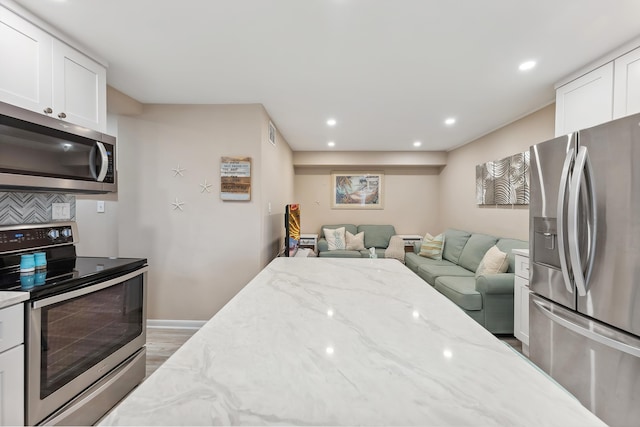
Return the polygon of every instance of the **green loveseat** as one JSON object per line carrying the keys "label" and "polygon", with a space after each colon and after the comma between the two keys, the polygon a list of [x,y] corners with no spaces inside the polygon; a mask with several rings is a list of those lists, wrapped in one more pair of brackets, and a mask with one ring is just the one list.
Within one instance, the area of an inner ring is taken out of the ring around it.
{"label": "green loveseat", "polygon": [[[325,257],[348,258],[369,258],[369,248],[374,247],[378,258],[384,258],[386,249],[392,236],[396,235],[394,225],[367,225],[341,224],[335,224],[333,225],[323,225],[320,230],[320,236],[318,242],[318,257]],[[364,231],[364,243],[365,249],[360,251],[354,250],[328,250],[328,243],[324,236],[324,229],[335,229],[341,227],[345,227],[345,235],[347,231],[354,235]]]}
{"label": "green loveseat", "polygon": [[[405,264],[423,279],[461,308],[471,317],[494,334],[513,334],[514,310],[514,297],[515,257],[511,250],[528,248],[528,242],[520,240],[498,237],[448,228],[444,233],[444,246],[441,260],[436,260],[417,255],[420,251],[420,244],[416,243],[413,253],[406,253]],[[485,253],[494,245],[508,255],[509,265],[506,273],[475,276],[475,273]]]}

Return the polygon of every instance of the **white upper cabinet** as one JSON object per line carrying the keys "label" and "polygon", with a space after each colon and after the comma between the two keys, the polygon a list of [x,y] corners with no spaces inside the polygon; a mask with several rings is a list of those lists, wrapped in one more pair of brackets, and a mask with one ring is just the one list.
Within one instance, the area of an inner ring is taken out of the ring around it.
{"label": "white upper cabinet", "polygon": [[556,89],[556,115],[555,132],[556,136],[564,135],[568,133],[600,124],[611,120],[613,116],[613,84],[614,68],[613,63],[609,63]]}
{"label": "white upper cabinet", "polygon": [[636,113],[640,113],[640,47],[616,59],[614,63],[615,72],[613,118],[618,118]]}
{"label": "white upper cabinet", "polygon": [[564,135],[574,131],[590,127],[612,120],[640,112],[640,48],[630,50],[635,46],[631,45],[609,54],[609,60],[606,64],[556,88],[556,136]]}
{"label": "white upper cabinet", "polygon": [[48,34],[4,8],[0,7],[0,56],[3,64],[0,68],[0,100],[27,109],[42,113],[48,108],[52,108],[52,37]]}
{"label": "white upper cabinet", "polygon": [[0,6],[0,56],[4,65],[0,68],[0,101],[45,114],[85,127],[102,132],[106,132],[106,71],[105,67],[12,12]]}
{"label": "white upper cabinet", "polygon": [[106,132],[106,71],[104,67],[67,45],[54,39],[53,44],[53,97],[54,113],[57,117],[66,121],[103,132]]}

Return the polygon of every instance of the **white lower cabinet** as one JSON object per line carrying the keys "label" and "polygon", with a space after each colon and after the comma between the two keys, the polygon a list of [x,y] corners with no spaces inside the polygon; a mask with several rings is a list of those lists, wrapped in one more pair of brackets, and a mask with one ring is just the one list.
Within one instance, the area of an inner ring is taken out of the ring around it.
{"label": "white lower cabinet", "polygon": [[5,426],[19,426],[24,425],[24,346],[22,344],[0,354],[0,425]]}
{"label": "white lower cabinet", "polygon": [[[523,352],[528,355],[529,335],[529,298],[530,292],[527,280],[520,277],[515,277],[514,290],[514,303],[517,308],[518,306],[518,315],[515,316],[514,323],[514,336],[523,343]],[[524,351],[525,346],[527,347],[527,352]]]}
{"label": "white lower cabinet", "polygon": [[519,251],[520,253],[515,256],[514,302],[514,335],[518,340],[522,342],[522,346],[523,354],[529,356],[529,297],[530,293],[529,284],[529,258],[523,254],[529,251]]}
{"label": "white lower cabinet", "polygon": [[17,304],[0,310],[0,425],[4,426],[9,425],[24,425],[24,414],[25,410],[24,395],[24,304]]}

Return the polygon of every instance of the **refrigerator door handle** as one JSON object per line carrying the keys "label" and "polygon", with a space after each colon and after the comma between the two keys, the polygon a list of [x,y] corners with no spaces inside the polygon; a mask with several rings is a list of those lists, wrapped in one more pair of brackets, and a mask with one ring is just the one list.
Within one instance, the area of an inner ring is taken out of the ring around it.
{"label": "refrigerator door handle", "polygon": [[[568,210],[568,231],[569,251],[573,274],[578,295],[581,296],[586,296],[590,278],[593,268],[593,264],[595,253],[595,238],[597,231],[596,197],[593,179],[593,171],[586,145],[579,148],[576,159],[573,175],[571,179],[570,194]],[[586,274],[583,266],[579,247],[578,216],[579,211],[578,207],[580,192],[583,185],[586,185],[588,193],[589,205],[589,209],[587,233],[587,259]]]}
{"label": "refrigerator door handle", "polygon": [[558,308],[552,311],[552,305],[548,302],[535,298],[533,302],[541,312],[545,316],[550,320],[588,339],[611,348],[621,351],[635,357],[640,358],[640,348],[600,334],[589,328],[590,320],[583,321],[584,325],[580,325],[562,315],[564,309]]}
{"label": "refrigerator door handle", "polygon": [[567,153],[562,170],[558,194],[557,211],[557,236],[558,252],[562,274],[567,291],[572,294],[573,292],[573,287],[569,273],[569,269],[567,259],[567,251],[565,245],[565,235],[566,231],[564,225],[564,207],[566,202],[567,192],[567,185],[569,181],[569,176],[574,156],[574,150],[572,147]]}

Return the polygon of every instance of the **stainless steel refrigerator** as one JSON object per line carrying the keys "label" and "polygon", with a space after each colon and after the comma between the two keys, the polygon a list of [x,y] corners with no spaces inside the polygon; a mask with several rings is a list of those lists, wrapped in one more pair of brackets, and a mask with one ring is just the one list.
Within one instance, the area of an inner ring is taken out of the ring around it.
{"label": "stainless steel refrigerator", "polygon": [[530,231],[530,290],[530,359],[578,398],[582,404],[610,425],[640,425],[640,115],[634,115],[531,146]]}

